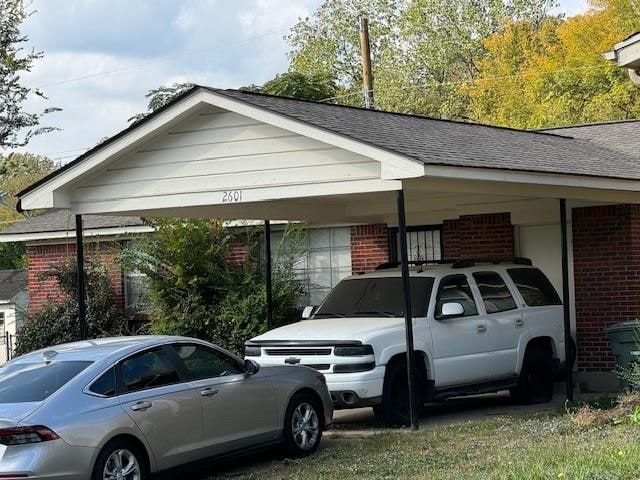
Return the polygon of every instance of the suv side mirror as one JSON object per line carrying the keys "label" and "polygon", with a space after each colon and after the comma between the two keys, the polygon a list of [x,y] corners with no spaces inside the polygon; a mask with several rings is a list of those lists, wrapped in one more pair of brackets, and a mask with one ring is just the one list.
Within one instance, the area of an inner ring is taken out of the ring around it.
{"label": "suv side mirror", "polygon": [[245,374],[250,376],[255,374],[259,371],[260,367],[260,365],[256,362],[254,360],[246,359],[244,363]]}
{"label": "suv side mirror", "polygon": [[309,305],[304,308],[301,317],[304,320],[311,318],[314,313],[316,309],[316,306],[310,305]]}
{"label": "suv side mirror", "polygon": [[441,314],[440,318],[443,319],[460,316],[464,314],[464,308],[461,303],[455,302],[447,302],[442,305]]}

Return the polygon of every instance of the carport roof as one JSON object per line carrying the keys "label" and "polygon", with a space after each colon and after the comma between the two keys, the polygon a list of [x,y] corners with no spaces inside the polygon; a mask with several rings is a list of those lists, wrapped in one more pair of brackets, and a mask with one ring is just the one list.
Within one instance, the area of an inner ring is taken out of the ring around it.
{"label": "carport roof", "polygon": [[227,90],[201,86],[195,86],[162,108],[85,153],[73,161],[18,194],[22,196],[76,165],[112,143],[148,122],[159,114],[199,91],[210,92],[313,127],[429,165],[561,174],[624,179],[640,179],[640,170],[637,159],[623,152],[597,145],[587,140],[547,133],[436,119],[426,117],[295,99],[236,90]]}

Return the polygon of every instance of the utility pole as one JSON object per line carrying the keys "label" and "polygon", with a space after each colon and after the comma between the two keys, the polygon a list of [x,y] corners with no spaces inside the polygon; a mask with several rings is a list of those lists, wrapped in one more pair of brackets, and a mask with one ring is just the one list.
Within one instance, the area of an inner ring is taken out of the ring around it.
{"label": "utility pole", "polygon": [[374,109],[373,81],[373,77],[371,60],[370,43],[368,23],[368,18],[362,14],[359,19],[360,21],[360,46],[361,60],[363,72],[363,89],[365,105],[366,109]]}

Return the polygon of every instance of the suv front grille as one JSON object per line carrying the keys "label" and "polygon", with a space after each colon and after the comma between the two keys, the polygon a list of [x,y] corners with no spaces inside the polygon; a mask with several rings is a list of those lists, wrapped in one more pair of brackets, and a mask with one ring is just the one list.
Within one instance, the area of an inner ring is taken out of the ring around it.
{"label": "suv front grille", "polygon": [[330,364],[304,364],[304,366],[308,367],[321,371],[326,371],[330,369],[331,368]]}
{"label": "suv front grille", "polygon": [[266,348],[265,351],[266,355],[273,356],[283,356],[296,355],[301,356],[324,355],[330,355],[332,350],[329,348],[283,348],[279,349],[271,348]]}

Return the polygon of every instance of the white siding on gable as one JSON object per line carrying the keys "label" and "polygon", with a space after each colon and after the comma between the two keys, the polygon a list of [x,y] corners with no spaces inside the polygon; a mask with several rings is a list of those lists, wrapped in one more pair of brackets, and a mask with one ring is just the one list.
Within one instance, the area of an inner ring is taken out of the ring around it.
{"label": "white siding on gable", "polygon": [[165,133],[96,173],[82,180],[71,189],[70,196],[72,205],[146,199],[169,195],[217,193],[209,203],[224,203],[224,192],[324,184],[333,182],[378,180],[381,175],[381,167],[378,161],[269,125],[235,113],[211,109],[184,121]]}

